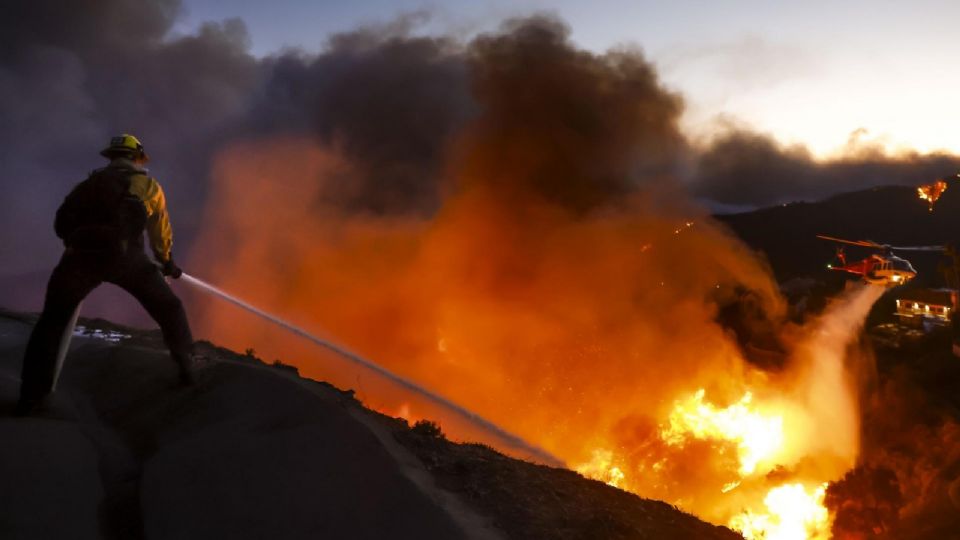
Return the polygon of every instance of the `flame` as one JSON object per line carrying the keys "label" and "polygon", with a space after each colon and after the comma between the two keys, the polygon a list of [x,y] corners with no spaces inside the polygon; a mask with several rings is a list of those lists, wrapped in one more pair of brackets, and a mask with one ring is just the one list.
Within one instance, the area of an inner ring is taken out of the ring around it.
{"label": "flame", "polygon": [[809,491],[801,482],[781,485],[770,490],[764,499],[765,513],[757,513],[746,511],[734,517],[729,523],[730,527],[739,532],[748,540],[815,540],[829,538],[830,515],[823,502],[828,484],[823,483]]}
{"label": "flame", "polygon": [[668,424],[660,433],[661,438],[669,445],[682,445],[688,436],[699,439],[718,439],[736,442],[740,461],[739,471],[744,476],[755,472],[759,463],[770,459],[784,443],[783,418],[772,414],[766,414],[750,408],[753,397],[751,392],[747,392],[738,402],[726,408],[721,409],[710,403],[704,403],[705,389],[700,389],[686,400],[677,402],[669,417]]}
{"label": "flame", "polygon": [[622,488],[626,478],[621,468],[613,463],[614,459],[613,452],[603,449],[597,449],[592,452],[592,457],[590,461],[575,467],[576,471],[586,477],[601,481],[613,487]]}
{"label": "flame", "polygon": [[[667,446],[682,446],[691,440],[711,440],[732,442],[736,445],[739,463],[738,472],[739,478],[724,485],[721,489],[722,494],[731,493],[753,477],[759,477],[773,471],[777,466],[774,460],[785,444],[784,416],[772,410],[764,410],[756,404],[752,393],[748,391],[739,401],[723,408],[705,401],[705,389],[700,389],[686,398],[676,401],[667,421],[659,430],[659,437]],[[739,532],[748,540],[813,540],[829,538],[830,514],[824,504],[824,497],[828,484],[824,482],[808,490],[802,482],[788,482],[769,489],[762,501],[762,506],[755,504],[729,519],[728,526]],[[627,478],[613,452],[605,449],[595,449],[590,460],[575,468],[580,474],[619,488],[628,488]],[[663,468],[663,461],[651,464],[651,471],[657,473]]]}
{"label": "flame", "polygon": [[[669,417],[668,424],[661,429],[660,436],[669,445],[684,445],[688,439],[708,439],[733,442],[738,450],[740,479],[727,483],[720,491],[728,494],[739,487],[752,476],[769,473],[777,468],[776,458],[780,456],[786,442],[784,416],[771,408],[765,410],[754,402],[753,394],[748,392],[738,401],[723,409],[705,401],[705,389],[700,389],[687,399],[677,401]],[[744,535],[747,540],[813,540],[829,528],[829,513],[823,503],[827,482],[808,492],[802,483],[785,483],[769,490],[763,500],[764,509],[747,509],[729,520],[728,525]]]}
{"label": "flame", "polygon": [[[836,301],[794,349],[795,365],[803,368],[785,376],[782,386],[762,376],[749,385],[724,407],[708,401],[705,387],[677,398],[653,432],[643,432],[641,450],[634,450],[630,460],[610,452],[595,452],[594,459],[581,469],[593,477],[608,482],[615,467],[624,474],[616,480],[620,487],[646,495],[652,494],[741,532],[749,540],[827,540],[831,535],[832,517],[824,503],[827,486],[855,465],[858,446],[854,397],[844,363],[849,361],[847,346],[882,291],[875,287],[863,287]],[[631,463],[633,467],[622,468],[622,463]],[[661,445],[650,443],[653,436]]]}
{"label": "flame", "polygon": [[927,201],[929,206],[929,211],[932,212],[935,204],[948,186],[947,182],[943,180],[938,180],[930,184],[922,185],[917,188],[918,196],[921,200]]}

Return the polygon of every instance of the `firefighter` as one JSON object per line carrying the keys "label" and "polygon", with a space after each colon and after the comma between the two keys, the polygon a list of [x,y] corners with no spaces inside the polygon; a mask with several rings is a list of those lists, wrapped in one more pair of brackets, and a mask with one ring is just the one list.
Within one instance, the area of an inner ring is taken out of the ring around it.
{"label": "firefighter", "polygon": [[[124,134],[112,138],[101,154],[111,162],[105,167],[94,171],[71,191],[57,211],[54,226],[57,236],[64,241],[65,250],[49,281],[42,313],[29,339],[23,362],[20,395],[16,412],[25,415],[43,405],[52,389],[60,340],[80,302],[103,281],[116,284],[135,297],[161,328],[164,340],[179,369],[181,383],[192,384],[192,336],[183,306],[163,277],[179,278],[183,274],[172,258],[172,232],[163,191],[157,181],[148,175],[144,166],[149,159],[140,141],[132,135]],[[143,235],[145,229],[153,255],[159,266],[150,260],[145,252]]]}

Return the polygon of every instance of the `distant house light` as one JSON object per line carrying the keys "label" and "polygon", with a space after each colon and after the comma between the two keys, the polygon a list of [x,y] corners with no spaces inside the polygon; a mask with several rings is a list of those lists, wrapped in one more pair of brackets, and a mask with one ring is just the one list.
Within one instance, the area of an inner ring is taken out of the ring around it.
{"label": "distant house light", "polygon": [[957,291],[949,289],[918,289],[906,292],[906,296],[895,299],[896,307],[895,314],[901,324],[908,326],[946,326],[952,318],[953,311],[957,311]]}

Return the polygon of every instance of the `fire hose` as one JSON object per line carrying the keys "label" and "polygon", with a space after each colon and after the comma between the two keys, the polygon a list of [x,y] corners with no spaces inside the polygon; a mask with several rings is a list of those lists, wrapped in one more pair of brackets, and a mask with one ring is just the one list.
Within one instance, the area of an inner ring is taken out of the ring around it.
{"label": "fire hose", "polygon": [[453,413],[495,437],[507,446],[528,454],[543,463],[563,468],[564,463],[545,450],[527,442],[520,437],[505,430],[492,422],[408,379],[392,372],[385,368],[333,342],[316,336],[299,327],[263,310],[200,279],[184,272],[180,279],[201,291],[209,294],[243,309],[323,348],[363,368],[373,372],[398,385]]}

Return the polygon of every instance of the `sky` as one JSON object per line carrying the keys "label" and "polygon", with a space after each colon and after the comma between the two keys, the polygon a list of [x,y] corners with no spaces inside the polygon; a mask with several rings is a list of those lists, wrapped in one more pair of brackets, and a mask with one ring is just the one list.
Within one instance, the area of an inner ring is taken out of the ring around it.
{"label": "sky", "polygon": [[428,34],[452,32],[465,38],[497,27],[505,18],[537,12],[558,13],[571,27],[575,43],[598,53],[613,47],[639,47],[657,67],[664,84],[682,94],[687,102],[683,122],[689,136],[706,138],[731,123],[769,134],[784,144],[802,143],[820,158],[840,154],[851,140],[883,144],[890,151],[902,149],[960,151],[960,109],[955,105],[960,74],[953,66],[960,43],[955,21],[960,20],[960,2],[930,1],[911,2],[786,2],[739,0],[720,2],[685,0],[670,2],[603,0],[580,2],[569,0],[484,1],[356,0],[348,2],[330,1],[279,0],[268,3],[255,0],[186,0],[184,13],[177,28],[186,33],[194,31],[205,21],[241,17],[250,31],[252,52],[263,57],[292,46],[311,52],[322,50],[328,35],[364,24],[387,22],[402,13],[422,12],[430,15],[417,31]]}

